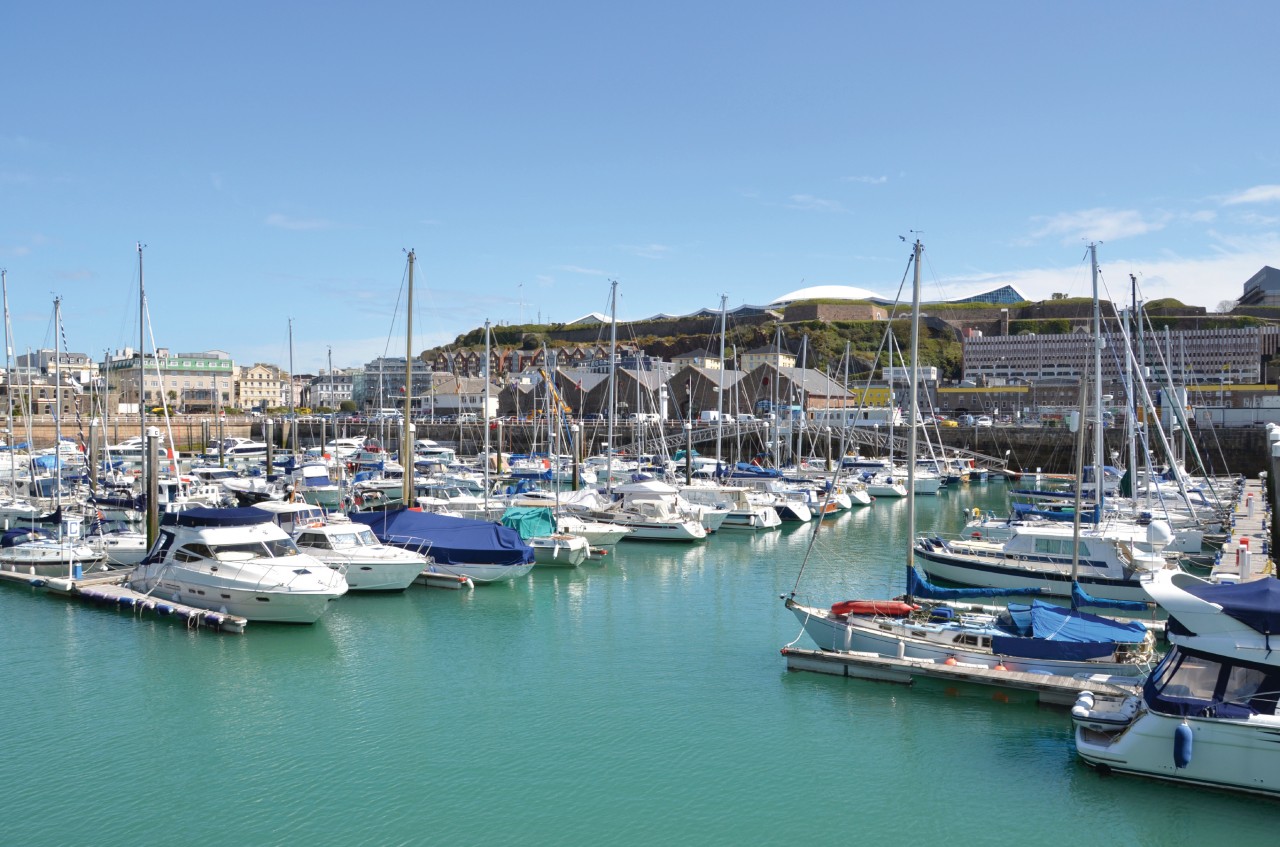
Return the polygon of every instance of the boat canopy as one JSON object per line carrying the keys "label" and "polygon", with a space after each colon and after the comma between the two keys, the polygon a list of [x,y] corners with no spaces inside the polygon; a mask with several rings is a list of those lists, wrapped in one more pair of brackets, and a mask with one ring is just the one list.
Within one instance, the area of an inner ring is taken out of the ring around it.
{"label": "boat canopy", "polygon": [[39,527],[24,527],[7,530],[0,538],[0,547],[13,547],[33,541],[54,539],[54,535],[49,530]]}
{"label": "boat canopy", "polygon": [[1218,584],[1206,583],[1183,586],[1185,591],[1200,599],[1220,606],[1224,613],[1240,621],[1256,631],[1265,635],[1280,633],[1280,580],[1273,578],[1265,578],[1238,584]]}
{"label": "boat canopy", "polygon": [[271,515],[258,508],[247,507],[230,509],[216,508],[194,508],[162,515],[161,526],[211,527],[247,526],[271,522]]}
{"label": "boat canopy", "polygon": [[1146,639],[1146,629],[1140,622],[1124,623],[1036,600],[1031,605],[1009,604],[1009,615],[1002,616],[1001,625],[1017,635],[992,637],[992,649],[996,654],[1031,658],[1070,660],[1086,660],[1106,657],[1114,653],[1116,643],[1140,643]]}
{"label": "boat canopy", "polygon": [[547,507],[507,507],[501,518],[502,526],[516,530],[524,541],[535,537],[553,535],[556,531],[555,521],[551,509]]}
{"label": "boat canopy", "polygon": [[516,531],[494,523],[406,509],[349,514],[350,520],[369,526],[380,542],[428,554],[440,564],[487,564],[510,565],[526,564],[534,560],[534,550],[525,544]]}

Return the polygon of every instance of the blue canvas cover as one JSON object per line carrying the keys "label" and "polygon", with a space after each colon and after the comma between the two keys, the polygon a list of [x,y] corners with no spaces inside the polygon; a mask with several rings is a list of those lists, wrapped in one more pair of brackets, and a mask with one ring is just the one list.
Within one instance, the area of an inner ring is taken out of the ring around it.
{"label": "blue canvas cover", "polygon": [[350,513],[351,520],[369,526],[381,542],[416,551],[430,546],[428,554],[441,564],[490,564],[509,565],[526,564],[534,560],[533,549],[523,543],[518,532],[494,523],[405,509],[397,509],[383,512]]}
{"label": "blue canvas cover", "polygon": [[1072,589],[1072,608],[1082,607],[1107,608],[1130,611],[1144,611],[1148,610],[1148,604],[1141,601],[1116,600],[1103,598],[1096,598],[1088,594],[1079,584],[1073,582]]}
{"label": "blue canvas cover", "polygon": [[551,509],[547,507],[509,507],[503,514],[501,520],[502,526],[516,530],[524,541],[534,537],[551,535],[555,533],[556,529],[554,517]]}
{"label": "blue canvas cover", "polygon": [[211,527],[246,526],[272,522],[271,514],[261,509],[249,508],[224,509],[220,508],[193,508],[178,512],[165,514],[161,519],[161,526]]}
{"label": "blue canvas cover", "polygon": [[1041,601],[1033,601],[1030,607],[1031,637],[993,637],[992,649],[996,654],[1021,657],[1078,661],[1108,657],[1113,652],[1117,643],[1138,643],[1146,638],[1146,628],[1140,623],[1121,623],[1098,616],[1080,612]]}
{"label": "blue canvas cover", "polygon": [[929,582],[926,577],[913,566],[907,568],[907,592],[909,596],[926,599],[944,600],[983,597],[1014,596],[1044,593],[1040,588],[1009,589],[1003,588],[950,588],[937,586]]}
{"label": "blue canvas cover", "polygon": [[1259,633],[1268,635],[1280,632],[1280,580],[1271,577],[1238,584],[1197,584],[1184,588],[1187,592],[1205,601],[1219,605],[1224,613],[1244,623]]}

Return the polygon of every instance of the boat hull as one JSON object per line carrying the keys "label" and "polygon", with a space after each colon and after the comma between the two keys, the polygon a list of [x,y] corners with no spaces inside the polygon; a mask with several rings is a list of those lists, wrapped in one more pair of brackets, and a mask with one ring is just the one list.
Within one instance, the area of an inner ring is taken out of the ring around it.
{"label": "boat hull", "polygon": [[1081,672],[1136,677],[1146,672],[1147,666],[1143,664],[1102,661],[1071,661],[998,655],[989,650],[969,650],[956,645],[932,642],[924,638],[910,637],[910,622],[871,616],[850,616],[847,621],[832,616],[825,610],[804,606],[788,600],[786,605],[800,621],[810,639],[822,650],[830,652],[869,652],[883,656],[945,663],[949,662],[976,665],[991,669],[1002,667],[1007,671],[1068,676]]}
{"label": "boat hull", "polygon": [[[975,561],[942,555],[934,552],[917,549],[916,556],[929,576],[955,584],[1005,589],[1037,588],[1047,595],[1071,597],[1072,578],[1068,570],[1056,571],[1038,570],[1011,560]],[[1076,580],[1090,596],[1108,599],[1150,602],[1150,598],[1137,579],[1121,579],[1089,576],[1082,574]]]}
{"label": "boat hull", "polygon": [[1174,781],[1280,797],[1280,719],[1273,716],[1245,720],[1187,717],[1186,723],[1190,730],[1190,759],[1183,768],[1176,767],[1173,740],[1184,718],[1143,710],[1121,733],[1102,732],[1076,724],[1076,751],[1083,761],[1096,768]]}
{"label": "boat hull", "polygon": [[170,579],[141,578],[128,583],[135,590],[150,594],[157,599],[164,599],[190,606],[240,617],[259,622],[311,624],[316,622],[327,609],[330,602],[337,599],[346,590],[314,592],[248,590],[229,586],[216,586]]}

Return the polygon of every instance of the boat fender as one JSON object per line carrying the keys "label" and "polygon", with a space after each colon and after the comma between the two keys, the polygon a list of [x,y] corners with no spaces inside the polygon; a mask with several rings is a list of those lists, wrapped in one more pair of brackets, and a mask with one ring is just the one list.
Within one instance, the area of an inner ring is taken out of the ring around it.
{"label": "boat fender", "polygon": [[1174,744],[1174,762],[1177,769],[1185,769],[1189,764],[1192,758],[1193,744],[1193,732],[1185,720],[1175,729]]}

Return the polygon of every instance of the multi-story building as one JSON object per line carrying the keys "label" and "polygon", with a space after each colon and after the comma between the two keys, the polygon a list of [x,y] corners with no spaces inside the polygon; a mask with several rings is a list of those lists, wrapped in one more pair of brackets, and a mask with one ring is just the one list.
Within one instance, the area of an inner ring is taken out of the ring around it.
{"label": "multi-story building", "polygon": [[[1241,328],[1164,331],[1146,336],[1140,353],[1149,379],[1161,383],[1170,379],[1177,385],[1226,382],[1255,383],[1263,378],[1263,358],[1273,356],[1280,345],[1280,327],[1266,326]],[[1092,333],[1083,330],[1061,335],[1031,334],[965,337],[963,344],[963,379],[975,383],[992,379],[1024,382],[1077,377],[1092,370],[1094,345]],[[1103,382],[1123,382],[1125,367],[1123,337],[1119,332],[1104,332],[1105,346],[1102,352]]]}
{"label": "multi-story building", "polygon": [[288,405],[287,395],[288,375],[283,373],[277,366],[263,363],[256,363],[249,367],[241,368],[236,381],[236,403],[240,409],[263,411]]}
{"label": "multi-story building", "polygon": [[360,369],[335,370],[331,373],[322,371],[318,376],[311,377],[300,399],[300,405],[314,409],[321,408],[338,409],[343,402],[352,401],[355,375],[361,373]]}
{"label": "multi-story building", "polygon": [[135,411],[139,400],[148,407],[167,403],[174,408],[189,412],[210,411],[231,405],[235,396],[234,363],[229,355],[222,351],[173,354],[166,348],[160,348],[143,359],[140,373],[140,354],[132,348],[124,348],[108,356],[101,366],[107,389],[120,412],[131,406]]}
{"label": "multi-story building", "polygon": [[1280,270],[1269,266],[1265,266],[1244,283],[1243,293],[1237,304],[1242,306],[1275,306],[1280,305]]}
{"label": "multi-story building", "polygon": [[99,366],[88,354],[68,352],[58,354],[55,350],[41,349],[30,353],[17,355],[15,359],[16,369],[29,371],[47,376],[52,376],[59,371],[65,380],[70,380],[84,386],[90,386],[98,378]]}

